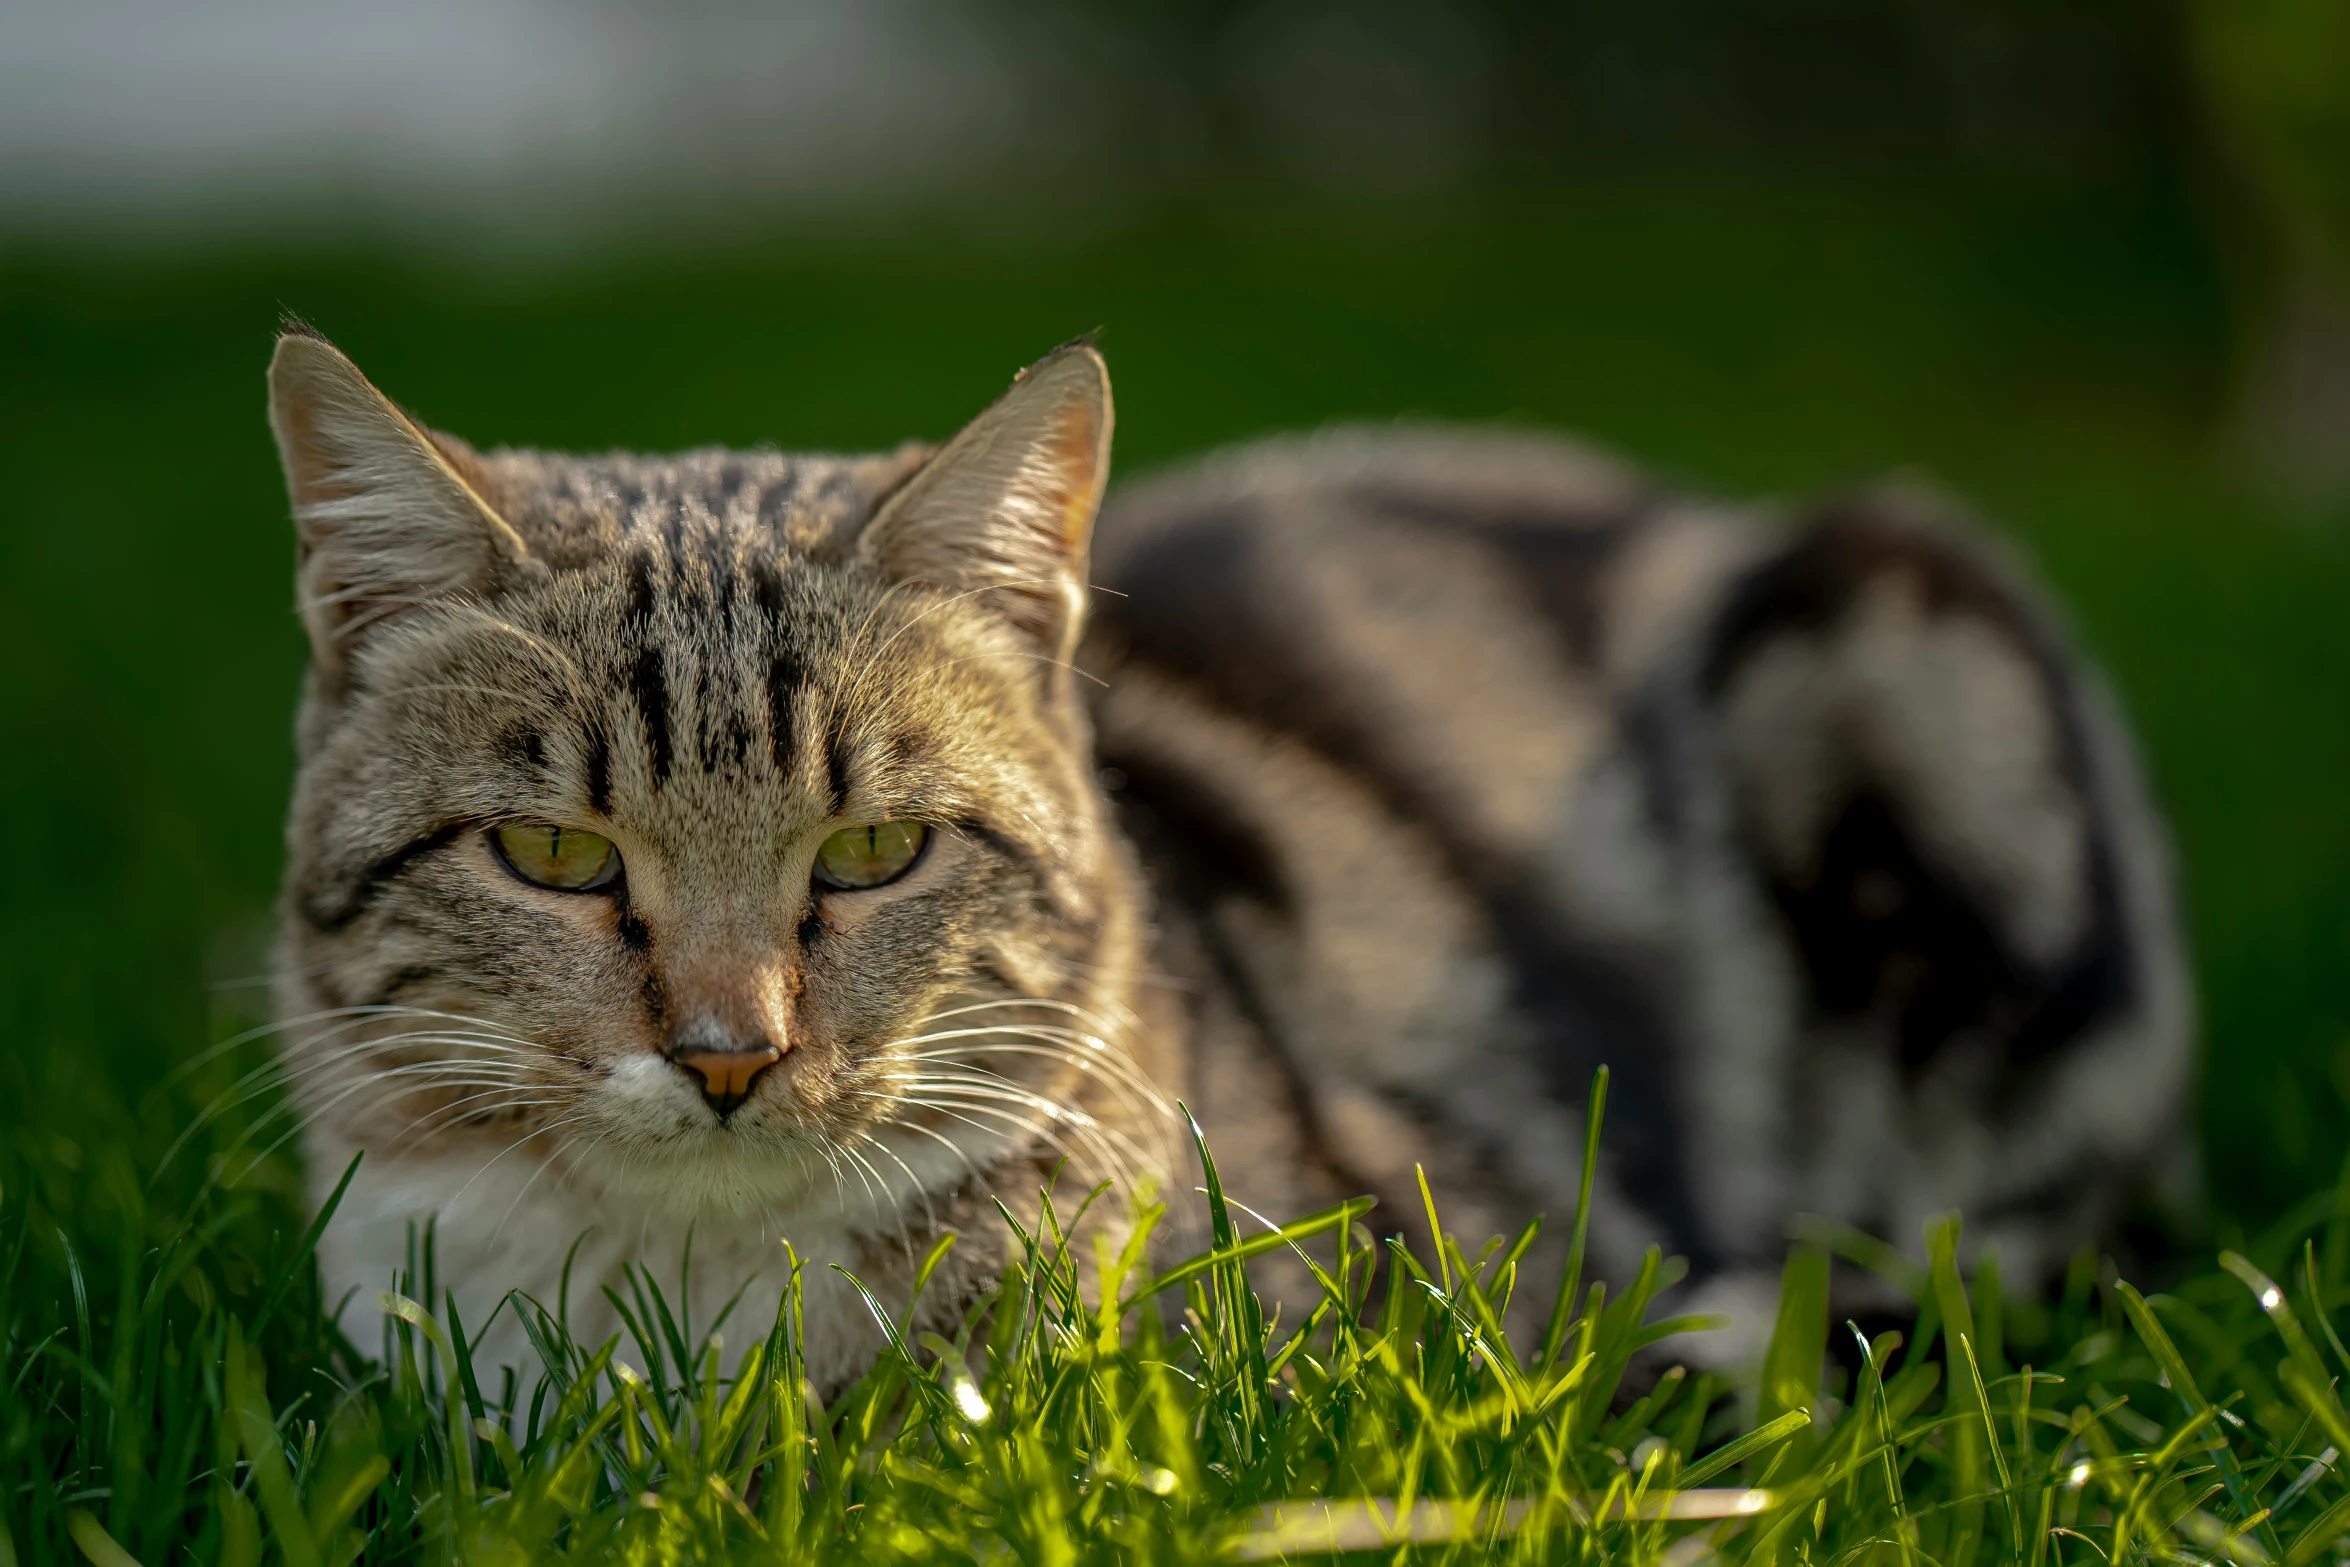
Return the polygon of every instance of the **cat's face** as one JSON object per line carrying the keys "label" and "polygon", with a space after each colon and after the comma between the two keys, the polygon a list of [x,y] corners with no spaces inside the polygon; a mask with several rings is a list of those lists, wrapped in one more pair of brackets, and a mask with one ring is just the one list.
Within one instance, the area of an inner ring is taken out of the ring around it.
{"label": "cat's face", "polygon": [[607,1189],[659,1196],[685,1212],[767,1205],[807,1193],[939,1191],[1051,1127],[1115,1018],[1133,942],[1131,897],[1092,777],[1089,739],[1064,666],[1075,636],[1085,537],[1105,471],[1110,408],[1098,358],[1082,347],[1050,358],[940,456],[849,461],[704,454],[668,462],[476,454],[407,422],[322,341],[292,336],[273,370],[273,410],[303,533],[302,600],[315,643],[285,913],[285,1006],[302,1015],[289,1050],[306,1113],[380,1156],[535,1157]]}

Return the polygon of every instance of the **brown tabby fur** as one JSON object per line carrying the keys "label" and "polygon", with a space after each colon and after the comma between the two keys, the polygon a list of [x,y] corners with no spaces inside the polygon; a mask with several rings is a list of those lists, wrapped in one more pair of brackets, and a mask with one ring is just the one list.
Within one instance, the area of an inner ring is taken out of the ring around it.
{"label": "brown tabby fur", "polygon": [[[1582,1084],[1606,1060],[1618,1081],[1595,1238],[1609,1270],[1664,1242],[1745,1322],[1799,1209],[1909,1239],[1924,1213],[1964,1204],[2019,1272],[2046,1270],[2174,1155],[2188,1031],[2162,843],[2118,721],[2013,570],[1915,502],[1865,497],[1801,530],[1679,501],[1558,442],[1457,432],[1346,433],[1239,454],[1124,495],[1101,522],[1091,637],[1083,642],[1089,531],[1107,470],[1109,387],[1090,347],[1061,350],[948,447],[855,459],[709,451],[662,459],[479,452],[406,419],[321,340],[298,331],[280,342],[271,402],[303,542],[302,600],[313,643],[284,905],[280,1006],[315,1182],[369,1155],[321,1250],[331,1290],[386,1288],[423,1219],[471,1323],[514,1287],[553,1305],[569,1255],[574,1326],[603,1332],[593,1291],[635,1260],[674,1280],[690,1239],[693,1296],[771,1314],[788,1241],[807,1261],[812,1371],[828,1385],[854,1374],[881,1339],[833,1261],[899,1303],[934,1236],[960,1237],[925,1297],[925,1323],[949,1328],[1003,1263],[998,1198],[1027,1216],[1057,1166],[1064,1200],[1102,1179],[1191,1184],[1170,1101],[1191,1101],[1241,1199],[1273,1213],[1368,1189],[1406,1230],[1416,1162],[1473,1235],[1575,1202]],[[626,873],[596,894],[535,888],[502,867],[489,830],[535,819],[609,836]],[[836,827],[903,818],[930,824],[930,848],[901,882],[851,894],[811,884],[814,846]],[[771,1045],[784,1055],[722,1119],[673,1056]],[[522,1358],[510,1316],[484,1354]]]}

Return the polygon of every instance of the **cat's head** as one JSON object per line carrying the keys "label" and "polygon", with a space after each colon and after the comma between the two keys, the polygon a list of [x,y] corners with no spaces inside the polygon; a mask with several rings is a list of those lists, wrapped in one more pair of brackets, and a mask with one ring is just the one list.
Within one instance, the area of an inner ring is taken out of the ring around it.
{"label": "cat's head", "polygon": [[298,597],[312,652],[284,902],[281,995],[297,1097],[314,1124],[383,1156],[543,1159],[604,1189],[659,1194],[686,1212],[772,1204],[804,1193],[937,1191],[1040,1139],[1114,1168],[1134,1150],[1074,1108],[1117,1063],[1115,1037],[1138,946],[1133,890],[1094,778],[1090,736],[1068,667],[1083,610],[1087,541],[1108,468],[1112,402],[1101,357],[1082,343],[1050,355],[944,448],[857,459],[707,451],[667,459],[475,451],[403,414],[326,341],[298,329],[281,338],[270,372],[270,408],[298,523]]}

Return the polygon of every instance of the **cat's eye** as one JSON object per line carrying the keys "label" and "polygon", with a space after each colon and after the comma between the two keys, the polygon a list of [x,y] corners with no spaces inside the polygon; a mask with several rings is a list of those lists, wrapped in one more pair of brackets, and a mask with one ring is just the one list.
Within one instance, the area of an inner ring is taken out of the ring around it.
{"label": "cat's eye", "polygon": [[549,823],[532,822],[501,826],[491,835],[501,858],[520,877],[539,886],[568,891],[594,890],[610,883],[620,871],[620,856],[610,840],[590,832]]}
{"label": "cat's eye", "polygon": [[902,821],[862,825],[835,832],[819,846],[816,861],[817,880],[826,886],[846,891],[882,886],[905,873],[918,858],[927,839],[927,827],[920,822]]}

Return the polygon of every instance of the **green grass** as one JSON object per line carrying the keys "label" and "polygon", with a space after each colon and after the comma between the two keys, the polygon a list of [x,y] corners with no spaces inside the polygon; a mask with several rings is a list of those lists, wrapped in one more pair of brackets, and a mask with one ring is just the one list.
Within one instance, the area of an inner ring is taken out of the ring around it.
{"label": "green grass", "polygon": [[[1102,1242],[1089,1292],[1051,1202],[1000,1287],[950,1340],[889,1324],[891,1346],[863,1380],[822,1405],[804,1380],[796,1288],[773,1323],[697,1322],[643,1275],[612,1295],[627,1330],[598,1345],[570,1337],[565,1303],[516,1299],[542,1363],[520,1379],[475,1366],[453,1307],[434,1315],[429,1238],[396,1290],[343,1313],[369,1354],[325,1330],[302,1235],[252,1253],[253,1203],[210,1198],[139,1245],[136,1191],[104,1182],[125,1246],[86,1256],[66,1234],[99,1214],[15,1194],[7,1241],[0,1559],[166,1562],[1207,1562],[1372,1553],[1387,1561],[1939,1563],[2007,1567],[2333,1563],[2350,1523],[2350,1421],[2334,1389],[2349,1364],[2337,1326],[2350,1306],[2350,1187],[2318,1213],[2150,1300],[2085,1253],[2055,1302],[2007,1302],[1988,1260],[1962,1274],[1957,1215],[1928,1227],[1928,1264],[1886,1263],[1918,1309],[1913,1328],[1866,1340],[1828,1311],[1831,1255],[1799,1246],[1787,1262],[1776,1326],[1758,1373],[1731,1382],[1678,1363],[1676,1336],[1701,1323],[1655,1316],[1679,1266],[1651,1253],[1635,1279],[1582,1286],[1582,1212],[1563,1280],[1519,1276],[1533,1228],[1508,1241],[1445,1234],[1427,1258],[1371,1240],[1359,1202],[1264,1233],[1240,1232],[1206,1161],[1210,1251],[1153,1274],[1143,1244],[1164,1208],[1137,1201],[1135,1239],[1114,1255]],[[1312,1240],[1325,1260],[1321,1303],[1303,1323],[1267,1322],[1247,1279],[1252,1256]],[[1541,1334],[1513,1339],[1503,1322],[1515,1297],[1557,1301]],[[1827,1355],[1832,1337],[1853,1339],[1845,1373]]]}

